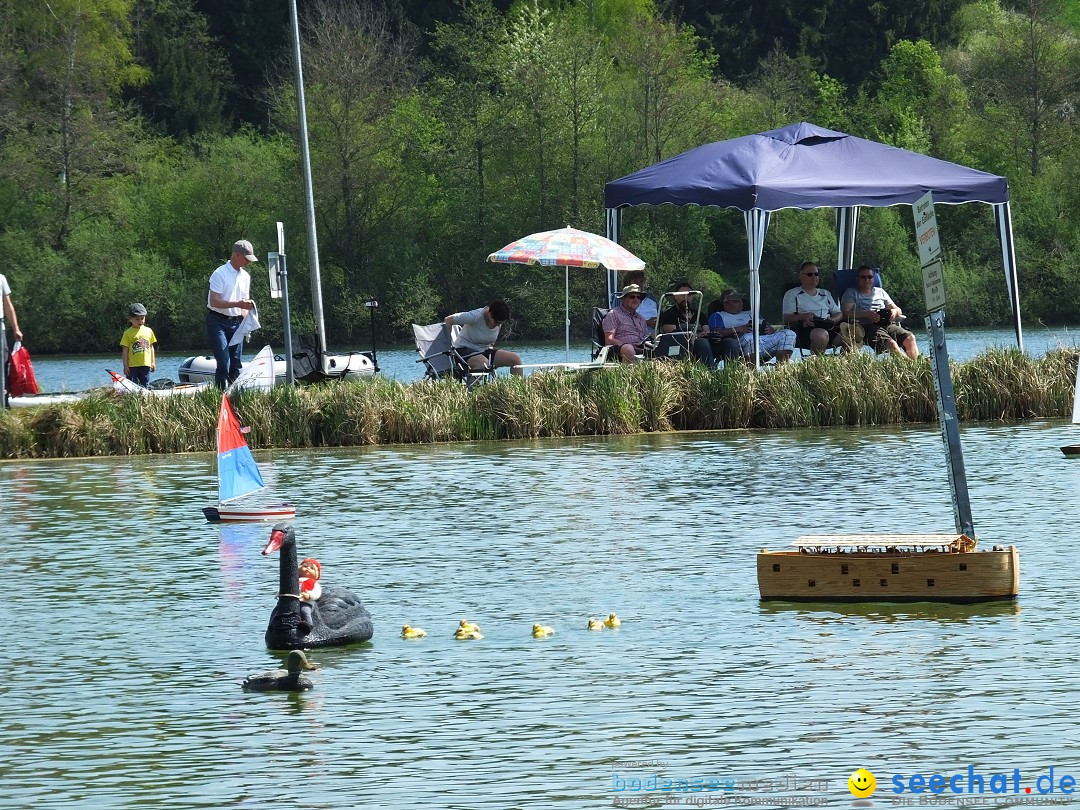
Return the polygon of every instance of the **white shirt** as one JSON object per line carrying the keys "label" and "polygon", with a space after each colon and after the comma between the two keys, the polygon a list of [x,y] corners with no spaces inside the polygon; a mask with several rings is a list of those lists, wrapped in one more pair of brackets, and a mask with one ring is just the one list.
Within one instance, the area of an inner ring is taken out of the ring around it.
{"label": "white shirt", "polygon": [[831,293],[818,287],[814,294],[807,293],[801,286],[789,290],[784,294],[782,309],[784,315],[810,312],[817,318],[825,319],[840,312],[840,309]]}
{"label": "white shirt", "polygon": [[0,296],[7,296],[11,294],[11,290],[6,277],[2,274],[0,274]]}
{"label": "white shirt", "polygon": [[[216,269],[210,278],[209,287],[210,292],[216,292],[224,301],[237,301],[250,299],[250,274],[244,269],[238,269],[233,266],[231,260]],[[207,302],[208,308],[227,316],[243,316],[247,311],[237,307],[218,308],[211,305],[209,292]]]}
{"label": "white shirt", "polygon": [[452,323],[460,326],[460,330],[454,335],[453,343],[455,347],[479,350],[484,350],[492,346],[499,336],[501,326],[489,327],[484,318],[484,307],[465,312],[456,313],[451,316]]}

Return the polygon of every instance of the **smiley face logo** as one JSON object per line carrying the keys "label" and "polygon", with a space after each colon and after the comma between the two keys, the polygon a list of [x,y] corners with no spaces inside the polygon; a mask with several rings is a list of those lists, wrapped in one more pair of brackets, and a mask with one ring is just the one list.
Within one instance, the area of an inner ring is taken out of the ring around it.
{"label": "smiley face logo", "polygon": [[864,768],[859,768],[850,775],[848,782],[848,788],[852,795],[858,798],[868,798],[873,795],[876,789],[876,780],[873,774]]}

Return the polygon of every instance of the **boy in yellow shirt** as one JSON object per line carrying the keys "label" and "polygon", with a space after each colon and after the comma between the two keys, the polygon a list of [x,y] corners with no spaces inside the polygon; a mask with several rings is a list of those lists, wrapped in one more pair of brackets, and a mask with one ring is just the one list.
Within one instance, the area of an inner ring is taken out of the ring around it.
{"label": "boy in yellow shirt", "polygon": [[155,344],[157,340],[152,329],[145,325],[147,310],[142,303],[133,303],[129,312],[130,327],[125,331],[120,342],[124,374],[133,382],[145,388],[149,386],[149,373],[156,370]]}

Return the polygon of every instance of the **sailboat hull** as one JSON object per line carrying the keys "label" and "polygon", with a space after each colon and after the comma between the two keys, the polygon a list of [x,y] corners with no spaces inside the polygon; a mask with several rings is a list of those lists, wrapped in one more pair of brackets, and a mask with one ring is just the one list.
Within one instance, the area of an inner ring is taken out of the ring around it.
{"label": "sailboat hull", "polygon": [[289,521],[295,519],[296,513],[295,507],[287,504],[272,505],[255,507],[241,507],[229,505],[223,505],[206,507],[202,510],[207,520],[211,522],[253,522],[276,521]]}
{"label": "sailboat hull", "polygon": [[1068,445],[1066,446],[1061,446],[1061,451],[1065,456],[1069,457],[1080,456],[1080,445]]}
{"label": "sailboat hull", "polygon": [[898,548],[894,545],[848,542],[804,547],[798,550],[762,551],[757,555],[757,571],[760,597],[764,600],[839,602],[905,602],[926,601],[964,603],[1016,599],[1019,591],[1019,556],[1016,547],[961,551],[956,547],[918,547]]}

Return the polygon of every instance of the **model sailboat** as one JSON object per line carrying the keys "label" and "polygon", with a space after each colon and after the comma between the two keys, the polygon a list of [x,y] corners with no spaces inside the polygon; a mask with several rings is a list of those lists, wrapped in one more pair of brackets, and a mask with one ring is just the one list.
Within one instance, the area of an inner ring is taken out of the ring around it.
{"label": "model sailboat", "polygon": [[[1078,360],[1077,376],[1074,385],[1074,397],[1071,422],[1074,424],[1080,424],[1080,360]],[[1069,457],[1076,456],[1080,456],[1080,444],[1065,445],[1060,448],[1063,454]]]}
{"label": "model sailboat", "polygon": [[208,521],[250,522],[290,520],[295,519],[295,508],[287,503],[264,506],[250,505],[240,505],[233,502],[266,488],[263,478],[247,444],[236,414],[227,396],[223,392],[219,414],[216,437],[218,481],[218,505],[203,508],[203,512]]}

